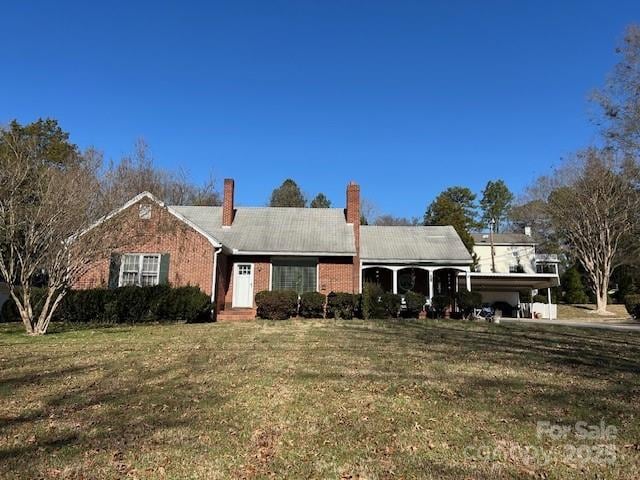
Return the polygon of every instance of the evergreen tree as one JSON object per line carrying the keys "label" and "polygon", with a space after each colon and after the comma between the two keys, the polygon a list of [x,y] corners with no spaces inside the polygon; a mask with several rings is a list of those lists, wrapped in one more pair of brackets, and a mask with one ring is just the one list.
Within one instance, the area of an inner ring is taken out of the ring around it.
{"label": "evergreen tree", "polygon": [[495,181],[489,181],[483,191],[483,196],[480,201],[480,205],[482,212],[482,222],[485,226],[493,219],[495,222],[495,232],[500,232],[508,216],[514,196],[507,186],[504,181],[499,179]]}
{"label": "evergreen tree", "polygon": [[312,208],[330,208],[331,206],[331,201],[322,193],[318,193],[315,198],[311,201],[310,206]]}
{"label": "evergreen tree", "polygon": [[306,207],[306,200],[301,190],[294,180],[290,179],[286,179],[281,186],[273,190],[270,200],[269,206],[274,207]]}
{"label": "evergreen tree", "polygon": [[424,225],[452,225],[458,234],[468,250],[472,254],[474,242],[469,230],[475,229],[478,225],[475,220],[476,214],[476,209],[475,202],[476,196],[469,188],[456,186],[457,187],[451,187],[439,194],[437,198],[429,205],[424,217]]}

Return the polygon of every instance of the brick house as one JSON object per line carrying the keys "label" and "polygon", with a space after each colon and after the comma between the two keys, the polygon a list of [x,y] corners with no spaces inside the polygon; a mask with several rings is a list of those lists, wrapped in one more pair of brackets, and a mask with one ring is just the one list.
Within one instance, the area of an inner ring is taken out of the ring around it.
{"label": "brick house", "polygon": [[373,281],[382,285],[386,290],[401,294],[409,290],[420,291],[430,298],[466,287],[470,290],[472,258],[452,226],[433,226],[389,227],[360,225],[360,187],[352,182],[347,186],[345,208],[300,208],[236,207],[234,201],[234,180],[225,179],[222,206],[167,206],[145,191],[99,223],[104,227],[124,216],[138,233],[134,243],[113,252],[110,257],[100,260],[76,283],[75,288],[116,287],[126,285],[151,285],[161,283],[176,285],[195,285],[211,297],[219,320],[255,317],[255,293],[265,290],[283,290],[359,293],[365,282]]}

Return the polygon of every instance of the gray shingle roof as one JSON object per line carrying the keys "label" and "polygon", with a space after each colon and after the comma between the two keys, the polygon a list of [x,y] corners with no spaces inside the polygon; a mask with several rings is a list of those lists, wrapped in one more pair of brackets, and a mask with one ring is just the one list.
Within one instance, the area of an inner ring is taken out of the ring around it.
{"label": "gray shingle roof", "polygon": [[366,261],[379,260],[417,261],[440,263],[448,262],[453,263],[472,263],[472,258],[452,226],[361,226],[361,259]]}
{"label": "gray shingle roof", "polygon": [[222,207],[192,206],[171,206],[171,208],[190,220],[219,241],[229,250],[241,252],[255,252],[310,255],[319,254],[342,255],[355,255],[355,241],[352,227],[346,223],[344,210],[335,208],[281,208],[259,207],[237,207],[232,227],[222,228]]}
{"label": "gray shingle roof", "polygon": [[[498,233],[493,235],[494,237],[494,244],[505,244],[532,245],[536,243],[533,237],[519,233]],[[486,244],[490,244],[489,233],[473,233],[472,236],[475,243],[479,245]]]}

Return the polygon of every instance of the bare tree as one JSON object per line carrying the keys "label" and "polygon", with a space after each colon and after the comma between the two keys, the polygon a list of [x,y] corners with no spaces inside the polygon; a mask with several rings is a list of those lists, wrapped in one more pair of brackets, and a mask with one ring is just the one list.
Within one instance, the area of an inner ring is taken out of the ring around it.
{"label": "bare tree", "polygon": [[141,192],[147,191],[171,205],[220,205],[220,199],[215,187],[215,181],[212,175],[201,185],[197,185],[189,181],[187,173],[183,169],[173,170],[167,170],[156,167],[149,147],[144,139],[138,139],[135,144],[133,153],[124,157],[118,162],[110,162],[102,178],[102,187],[105,193],[105,197],[111,200],[113,209],[120,206]]}
{"label": "bare tree", "polygon": [[[93,263],[130,236],[119,238],[114,228],[107,232],[92,231],[83,236],[82,242],[77,241],[82,232],[105,211],[106,207],[97,176],[99,162],[92,154],[80,155],[74,147],[62,162],[53,162],[39,144],[41,137],[24,135],[14,129],[3,129],[0,153],[0,274],[8,283],[10,293],[28,334],[37,335],[45,333],[56,309],[71,286]],[[34,303],[34,284],[37,278],[43,286],[43,297]]]}
{"label": "bare tree", "polygon": [[556,231],[566,242],[569,249],[585,268],[597,301],[596,313],[607,314],[607,300],[610,276],[617,267],[633,262],[639,252],[636,240],[639,230],[640,195],[638,189],[637,165],[627,158],[622,159],[611,150],[588,148],[567,161],[547,177],[541,177],[529,191],[532,198],[537,198],[546,211]]}
{"label": "bare tree", "polygon": [[593,94],[593,98],[601,107],[601,117],[604,137],[609,144],[627,153],[636,154],[640,151],[640,25],[630,25],[626,30],[622,44],[615,50],[620,56],[620,61],[615,65],[604,86]]}
{"label": "bare tree", "polygon": [[377,217],[374,221],[374,225],[381,226],[413,226],[420,225],[420,219],[416,218],[396,217],[390,214],[384,214]]}

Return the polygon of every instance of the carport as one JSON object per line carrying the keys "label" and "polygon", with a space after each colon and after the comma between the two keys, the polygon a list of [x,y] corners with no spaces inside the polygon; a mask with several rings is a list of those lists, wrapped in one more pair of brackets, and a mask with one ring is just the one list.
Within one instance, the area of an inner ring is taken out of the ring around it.
{"label": "carport", "polygon": [[[547,289],[546,318],[554,319],[550,288],[555,287],[559,285],[559,277],[553,273],[500,273],[478,272],[470,272],[471,287],[472,291],[476,291],[481,293],[484,301],[485,298],[494,301],[502,296],[506,302],[511,304],[515,307],[513,300],[515,297],[519,298],[519,292],[525,291],[529,291],[533,294],[534,290]],[[529,306],[529,312],[533,317],[534,309],[532,302]],[[459,282],[465,278],[459,276]]]}

